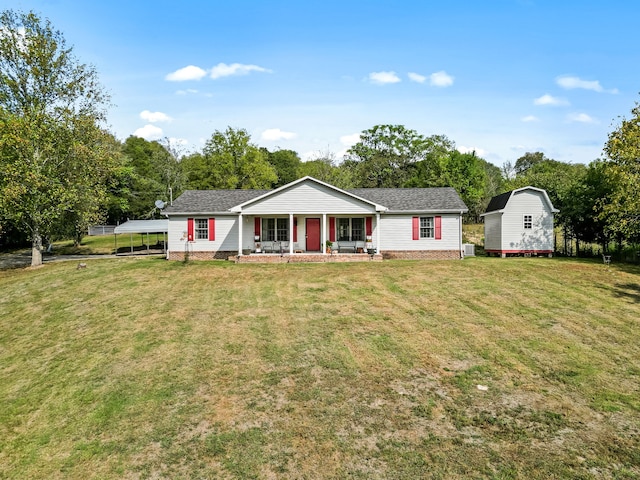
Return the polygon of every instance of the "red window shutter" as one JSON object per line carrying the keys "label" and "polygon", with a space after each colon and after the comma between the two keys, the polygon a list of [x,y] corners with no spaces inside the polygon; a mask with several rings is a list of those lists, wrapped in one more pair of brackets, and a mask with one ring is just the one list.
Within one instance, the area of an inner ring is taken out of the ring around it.
{"label": "red window shutter", "polygon": [[194,241],[194,219],[192,218],[188,218],[187,221],[187,226],[188,230],[187,231],[188,237],[188,241]]}
{"label": "red window shutter", "polygon": [[255,217],[254,220],[254,235],[259,237],[261,234],[261,221],[260,217]]}
{"label": "red window shutter", "polygon": [[215,241],[215,218],[209,218],[208,226],[209,228],[209,241]]}
{"label": "red window shutter", "polygon": [[366,236],[371,236],[372,234],[372,217],[366,217]]}
{"label": "red window shutter", "polygon": [[441,217],[442,216],[435,216],[435,239],[437,240],[441,240],[442,236]]}
{"label": "red window shutter", "polygon": [[293,241],[294,243],[298,241],[297,237],[298,237],[297,221],[297,217],[294,217],[293,222]]}
{"label": "red window shutter", "polygon": [[335,217],[329,217],[329,241],[334,242],[336,238],[335,229]]}
{"label": "red window shutter", "polygon": [[412,222],[412,226],[413,240],[419,240],[420,226],[420,222],[419,217],[413,217]]}

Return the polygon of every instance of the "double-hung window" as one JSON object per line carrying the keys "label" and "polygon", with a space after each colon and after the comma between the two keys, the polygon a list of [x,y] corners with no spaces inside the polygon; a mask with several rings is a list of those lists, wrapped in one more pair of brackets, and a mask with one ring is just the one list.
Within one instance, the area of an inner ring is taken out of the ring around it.
{"label": "double-hung window", "polygon": [[208,219],[194,219],[195,227],[195,240],[205,240],[209,239],[209,224]]}
{"label": "double-hung window", "polygon": [[524,215],[523,218],[523,223],[524,229],[532,229],[532,215]]}
{"label": "double-hung window", "polygon": [[420,217],[420,238],[435,238],[434,217]]}
{"label": "double-hung window", "polygon": [[337,241],[363,241],[365,238],[364,225],[365,223],[364,218],[359,217],[357,218],[337,218]]}
{"label": "double-hung window", "polygon": [[262,218],[262,241],[289,241],[289,218]]}

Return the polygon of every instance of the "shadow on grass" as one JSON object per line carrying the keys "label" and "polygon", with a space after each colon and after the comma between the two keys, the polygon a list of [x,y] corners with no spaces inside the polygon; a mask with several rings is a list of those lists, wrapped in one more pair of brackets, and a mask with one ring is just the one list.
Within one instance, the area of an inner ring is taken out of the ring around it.
{"label": "shadow on grass", "polygon": [[627,283],[625,284],[617,284],[615,293],[618,297],[626,299],[632,301],[636,303],[640,303],[640,284]]}

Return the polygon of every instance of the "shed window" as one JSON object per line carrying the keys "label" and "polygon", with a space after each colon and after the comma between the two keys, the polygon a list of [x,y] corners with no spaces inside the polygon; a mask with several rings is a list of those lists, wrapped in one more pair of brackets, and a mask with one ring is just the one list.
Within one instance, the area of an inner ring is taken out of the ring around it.
{"label": "shed window", "polygon": [[524,215],[524,229],[532,229],[532,215]]}

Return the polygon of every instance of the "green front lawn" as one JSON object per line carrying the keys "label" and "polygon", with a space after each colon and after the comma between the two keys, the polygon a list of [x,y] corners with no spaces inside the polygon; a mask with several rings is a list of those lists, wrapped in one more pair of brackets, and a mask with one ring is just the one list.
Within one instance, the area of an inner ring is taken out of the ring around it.
{"label": "green front lawn", "polygon": [[640,478],[640,268],[566,259],[470,258],[460,261],[392,261],[351,264],[246,265],[223,262],[169,262],[158,258],[88,260],[86,269],[77,270],[75,262],[50,263],[39,269],[0,271],[0,478],[504,478]]}

